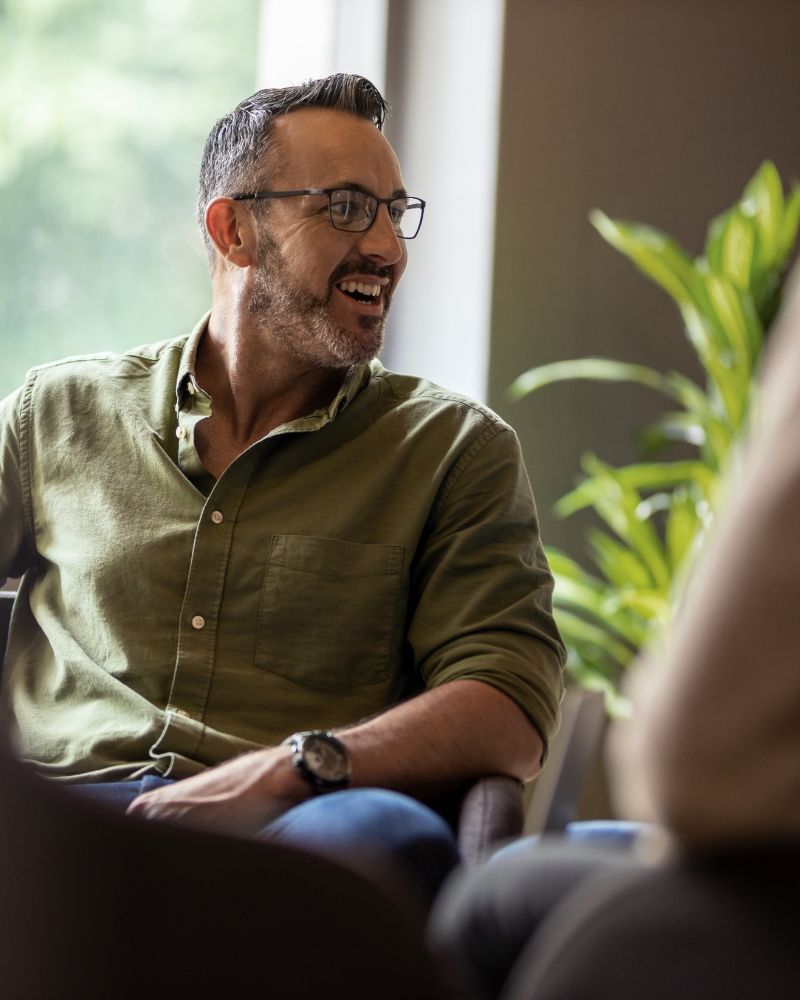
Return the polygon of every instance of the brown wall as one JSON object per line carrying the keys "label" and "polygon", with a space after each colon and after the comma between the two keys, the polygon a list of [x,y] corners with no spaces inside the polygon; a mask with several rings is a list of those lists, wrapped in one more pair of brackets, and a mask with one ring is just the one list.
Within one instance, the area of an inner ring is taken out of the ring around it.
{"label": "brown wall", "polygon": [[574,483],[580,454],[587,448],[616,463],[635,459],[631,428],[667,407],[667,401],[642,389],[581,383],[551,387],[518,404],[508,404],[503,391],[518,373],[537,363],[595,354],[697,373],[678,315],[665,296],[595,233],[585,217],[594,205],[611,215],[646,222],[669,231],[694,253],[701,251],[707,220],[730,204],[763,159],[772,157],[785,181],[800,175],[800,0],[506,0],[489,402],[520,431],[547,541],[580,551],[579,519],[555,522],[549,508]]}

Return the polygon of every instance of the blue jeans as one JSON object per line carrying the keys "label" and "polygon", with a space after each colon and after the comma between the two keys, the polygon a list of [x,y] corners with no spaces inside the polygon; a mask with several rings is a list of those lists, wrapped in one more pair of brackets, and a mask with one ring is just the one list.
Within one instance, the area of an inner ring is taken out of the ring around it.
{"label": "blue jeans", "polygon": [[[289,810],[264,828],[257,836],[331,856],[347,864],[358,865],[359,857],[377,860],[388,857],[410,868],[428,898],[432,899],[446,877],[459,861],[459,854],[453,833],[445,820],[427,806],[403,794],[383,789],[372,788],[344,790],[310,798]],[[147,776],[137,780],[68,786],[82,797],[114,807],[116,811],[123,811],[140,794],[170,783],[174,780],[157,776]]]}

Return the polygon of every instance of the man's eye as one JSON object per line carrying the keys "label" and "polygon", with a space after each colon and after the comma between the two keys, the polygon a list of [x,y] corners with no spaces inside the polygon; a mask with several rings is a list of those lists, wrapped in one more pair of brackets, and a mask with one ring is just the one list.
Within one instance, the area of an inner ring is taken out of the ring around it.
{"label": "man's eye", "polygon": [[332,215],[336,218],[341,220],[345,220],[350,216],[351,204],[347,201],[343,201],[341,202],[335,202],[331,204],[330,209]]}
{"label": "man's eye", "polygon": [[393,223],[398,225],[402,222],[406,209],[405,203],[401,203],[393,202],[389,207],[391,219]]}

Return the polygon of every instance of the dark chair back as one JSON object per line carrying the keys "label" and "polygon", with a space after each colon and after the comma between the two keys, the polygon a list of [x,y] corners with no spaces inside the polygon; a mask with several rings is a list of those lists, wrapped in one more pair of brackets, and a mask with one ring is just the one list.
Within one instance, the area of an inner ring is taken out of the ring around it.
{"label": "dark chair back", "polygon": [[441,1000],[450,996],[423,944],[424,918],[402,883],[396,885],[389,870],[357,872],[330,860],[279,844],[241,840],[119,816],[45,782],[13,760],[0,745],[0,786],[3,790],[3,822],[0,828],[0,979],[3,997],[80,997],[84,1000],[202,995],[221,997],[350,997]]}

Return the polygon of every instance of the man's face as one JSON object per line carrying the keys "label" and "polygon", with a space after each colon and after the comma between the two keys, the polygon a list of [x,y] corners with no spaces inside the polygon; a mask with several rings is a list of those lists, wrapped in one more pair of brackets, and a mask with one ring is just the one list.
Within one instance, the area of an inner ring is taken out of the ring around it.
{"label": "man's face", "polygon": [[[339,231],[330,224],[327,196],[313,195],[271,200],[266,211],[257,207],[259,241],[248,306],[252,315],[298,357],[315,365],[338,368],[368,360],[377,354],[382,344],[385,321],[393,291],[404,270],[407,260],[405,241],[397,237],[385,205],[380,205],[370,230],[360,233]],[[340,111],[310,108],[289,113],[275,121],[269,164],[274,165],[265,188],[272,191],[310,188],[357,187],[384,198],[404,193],[399,165],[391,146],[372,123]],[[378,294],[365,302],[363,295],[352,293],[352,281],[379,288]]]}

